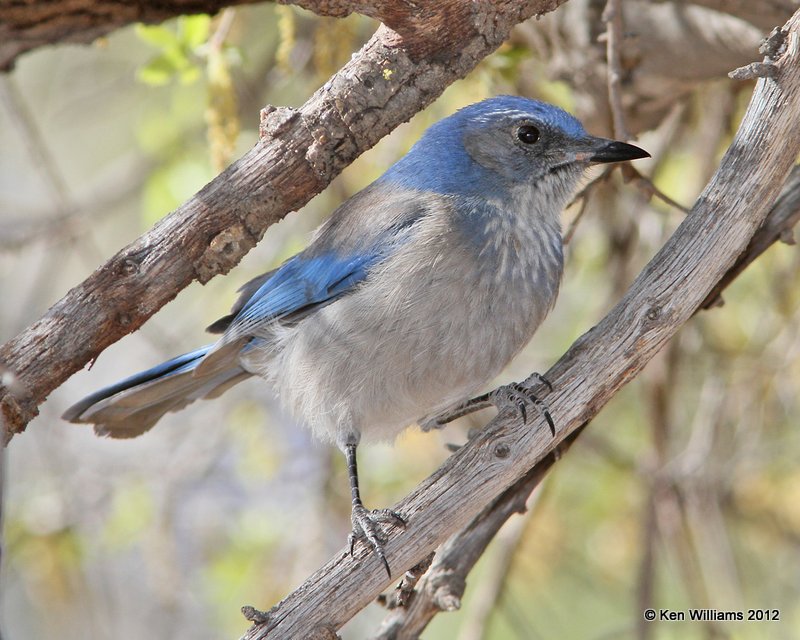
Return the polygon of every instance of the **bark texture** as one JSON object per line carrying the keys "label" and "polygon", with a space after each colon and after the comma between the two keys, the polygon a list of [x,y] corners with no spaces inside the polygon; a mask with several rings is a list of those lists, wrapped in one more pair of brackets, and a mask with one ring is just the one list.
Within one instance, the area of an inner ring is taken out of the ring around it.
{"label": "bark texture", "polygon": [[[117,0],[102,0],[98,2],[37,0],[33,2],[18,2],[14,0],[0,0],[0,70],[10,70],[20,54],[44,46],[63,42],[86,43],[134,22],[156,23],[181,15],[206,13],[213,14],[228,6],[251,3],[255,0],[142,0],[134,3]],[[469,10],[469,3],[447,0],[440,2],[429,0],[410,1],[404,0],[278,0],[279,4],[295,4],[323,16],[344,17],[354,12],[376,18],[395,31],[405,40],[414,44],[412,54],[436,50],[464,41],[464,33],[454,29]],[[537,2],[497,2],[499,14],[517,11],[523,15],[531,9],[537,13],[551,11],[566,0],[541,0]],[[476,2],[476,14],[484,13],[489,2]]]}

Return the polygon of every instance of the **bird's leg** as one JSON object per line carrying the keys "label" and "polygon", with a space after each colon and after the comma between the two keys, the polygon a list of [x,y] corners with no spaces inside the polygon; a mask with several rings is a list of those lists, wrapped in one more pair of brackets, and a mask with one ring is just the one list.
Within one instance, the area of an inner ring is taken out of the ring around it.
{"label": "bird's leg", "polygon": [[360,495],[356,457],[357,444],[346,444],[345,451],[352,501],[352,507],[351,520],[353,529],[348,538],[351,556],[353,555],[356,539],[364,539],[382,563],[388,575],[391,579],[391,573],[384,549],[386,538],[380,524],[389,524],[404,528],[407,524],[400,515],[389,509],[369,510],[364,507]]}
{"label": "bird's leg", "polygon": [[471,399],[461,405],[446,413],[426,422],[423,426],[423,430],[440,427],[460,417],[490,406],[494,406],[500,411],[510,407],[517,411],[523,419],[523,423],[527,423],[528,406],[533,405],[545,419],[553,436],[555,436],[555,425],[546,403],[533,393],[530,387],[534,384],[541,383],[552,393],[553,388],[551,384],[545,377],[538,373],[534,373],[521,383],[511,383]]}

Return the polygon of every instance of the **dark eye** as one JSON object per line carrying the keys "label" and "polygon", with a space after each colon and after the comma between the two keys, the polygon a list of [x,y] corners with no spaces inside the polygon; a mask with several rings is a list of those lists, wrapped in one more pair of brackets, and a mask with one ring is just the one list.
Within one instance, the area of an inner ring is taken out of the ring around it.
{"label": "dark eye", "polygon": [[532,125],[520,126],[517,132],[517,136],[520,141],[525,144],[533,144],[537,142],[540,136],[540,132],[538,128]]}

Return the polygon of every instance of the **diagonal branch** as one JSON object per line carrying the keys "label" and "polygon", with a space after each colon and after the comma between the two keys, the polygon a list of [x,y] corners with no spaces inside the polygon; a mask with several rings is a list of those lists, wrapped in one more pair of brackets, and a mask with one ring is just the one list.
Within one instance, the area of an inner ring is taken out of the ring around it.
{"label": "diagonal branch", "polygon": [[[559,444],[558,448],[543,458],[524,476],[508,489],[468,525],[449,539],[438,553],[432,566],[419,583],[419,588],[404,595],[407,605],[394,607],[384,620],[378,633],[372,640],[398,640],[402,638],[416,638],[437,613],[450,610],[463,594],[468,574],[503,524],[523,507],[531,492],[582,431],[580,427]],[[727,286],[750,264],[774,243],[791,234],[792,229],[800,219],[800,165],[795,165],[786,181],[780,196],[745,251],[708,296],[701,308],[709,308],[709,300],[718,299],[718,294]],[[484,535],[477,536],[471,533],[480,527]],[[508,508],[516,504],[520,509]]]}
{"label": "diagonal branch", "polygon": [[[695,312],[744,251],[765,220],[800,150],[800,11],[787,23],[786,45],[776,61],[778,71],[775,78],[759,80],[739,130],[718,169],[682,224],[637,278],[623,298],[599,324],[579,339],[546,375],[556,390],[546,398],[559,432],[552,439],[541,419],[536,429],[522,424],[514,416],[502,414],[446,461],[444,465],[393,508],[407,516],[408,528],[392,536],[385,547],[395,572],[414,566],[477,516],[483,508],[523,476],[568,437],[593,418],[611,397],[637,374]],[[337,629],[378,595],[388,583],[380,565],[364,548],[353,559],[343,550],[248,631],[246,640],[287,637],[309,637],[318,629]]]}
{"label": "diagonal branch", "polygon": [[745,250],[738,258],[731,268],[707,296],[701,308],[707,309],[717,305],[721,301],[720,294],[755,260],[776,242],[781,241],[791,244],[795,243],[792,229],[800,220],[800,165],[796,165],[792,170],[779,197],[766,220],[753,237]]}
{"label": "diagonal branch", "polygon": [[573,432],[523,476],[497,498],[471,522],[447,541],[437,553],[430,569],[421,580],[418,587],[408,598],[408,603],[402,607],[395,607],[385,618],[378,632],[371,640],[398,640],[402,638],[417,638],[437,613],[459,608],[466,584],[466,578],[504,523],[514,514],[524,512],[528,498],[550,469],[568,449],[581,432],[582,427]]}
{"label": "diagonal branch", "polygon": [[[447,16],[447,24],[418,34],[413,43],[382,26],[358,54],[297,110],[268,108],[264,113],[261,139],[252,149],[190,199],[65,295],[39,321],[0,347],[0,360],[25,391],[18,394],[0,385],[0,415],[10,436],[23,430],[48,394],[112,343],[136,329],[195,279],[204,283],[217,274],[228,272],[263,236],[265,229],[318,194],[345,166],[398,125],[432,102],[450,83],[464,76],[507,38],[513,25],[533,15],[553,9],[564,0],[490,1],[430,0],[414,3]],[[418,56],[426,50],[422,36],[449,44],[427,60]],[[460,35],[457,42],[443,38],[444,31]]]}

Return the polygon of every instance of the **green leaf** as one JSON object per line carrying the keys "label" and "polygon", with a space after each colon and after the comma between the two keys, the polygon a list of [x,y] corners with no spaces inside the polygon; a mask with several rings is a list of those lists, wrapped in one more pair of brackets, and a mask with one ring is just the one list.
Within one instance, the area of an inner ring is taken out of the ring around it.
{"label": "green leaf", "polygon": [[161,55],[152,59],[137,70],[137,78],[143,83],[155,86],[162,86],[168,84],[177,71],[175,64],[168,56]]}
{"label": "green leaf", "polygon": [[147,25],[139,23],[135,25],[135,32],[138,37],[145,42],[159,48],[173,47],[179,45],[179,40],[176,34],[170,29],[162,25]]}
{"label": "green leaf", "polygon": [[179,20],[179,39],[186,48],[193,49],[207,42],[210,32],[211,19],[209,15],[204,14],[189,16],[182,16]]}
{"label": "green leaf", "polygon": [[201,71],[199,67],[192,65],[193,66],[188,66],[182,69],[179,74],[179,77],[182,84],[187,85],[196,82],[201,76]]}

